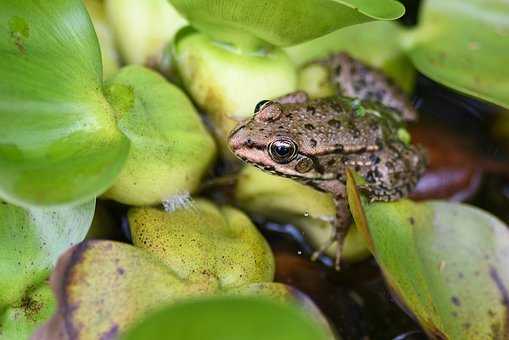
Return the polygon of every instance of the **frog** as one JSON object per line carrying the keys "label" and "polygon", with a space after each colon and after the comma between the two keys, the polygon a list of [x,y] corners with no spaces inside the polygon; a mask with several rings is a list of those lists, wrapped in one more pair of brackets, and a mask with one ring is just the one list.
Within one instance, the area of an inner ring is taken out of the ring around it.
{"label": "frog", "polygon": [[[305,91],[298,91],[270,100],[262,100],[256,105],[253,116],[239,123],[231,132],[228,139],[229,146],[234,155],[248,164],[275,175],[290,178],[321,191],[331,194],[336,208],[331,237],[311,255],[315,261],[334,243],[336,248],[334,267],[339,270],[343,243],[353,219],[349,209],[346,193],[346,169],[354,171],[364,182],[359,188],[371,202],[380,201],[388,202],[404,198],[413,190],[426,167],[426,156],[422,147],[411,144],[410,136],[405,127],[406,121],[414,119],[416,115],[401,111],[408,103],[397,103],[394,85],[386,83],[383,92],[392,99],[385,102],[371,93],[380,91],[380,82],[370,85],[369,81],[360,81],[366,86],[371,86],[373,91],[362,88],[351,96],[346,96],[341,88],[336,95],[323,98],[310,98]],[[381,71],[369,68],[363,74],[373,79],[373,72],[377,77]],[[338,71],[336,66],[332,71]]]}

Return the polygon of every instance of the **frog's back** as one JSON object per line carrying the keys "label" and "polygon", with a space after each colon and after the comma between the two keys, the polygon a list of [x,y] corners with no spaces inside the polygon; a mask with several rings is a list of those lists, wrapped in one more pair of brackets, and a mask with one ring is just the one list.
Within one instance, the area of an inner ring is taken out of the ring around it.
{"label": "frog's back", "polygon": [[372,201],[390,201],[405,197],[414,187],[425,168],[426,162],[423,150],[401,139],[399,133],[403,127],[400,115],[389,108],[377,103],[357,100],[346,97],[335,96],[327,98],[310,100],[306,105],[296,104],[285,105],[285,112],[290,115],[287,123],[280,126],[282,130],[289,129],[304,144],[310,144],[313,148],[307,148],[307,153],[317,157],[315,161],[327,172],[334,172],[343,183],[346,179],[344,172],[347,167],[357,171],[366,181],[365,187]]}
{"label": "frog's back", "polygon": [[326,150],[334,148],[340,152],[352,152],[366,148],[371,149],[380,144],[387,134],[395,134],[401,125],[396,114],[379,104],[361,101],[346,97],[336,96],[325,98],[309,100],[306,104],[284,104],[284,118],[278,122],[276,128],[291,135],[300,141],[310,153],[322,154]]}

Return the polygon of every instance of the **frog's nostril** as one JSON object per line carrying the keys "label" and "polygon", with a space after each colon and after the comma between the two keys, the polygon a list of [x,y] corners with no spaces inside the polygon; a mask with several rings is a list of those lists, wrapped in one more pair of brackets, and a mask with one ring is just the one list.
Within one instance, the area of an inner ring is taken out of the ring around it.
{"label": "frog's nostril", "polygon": [[241,130],[242,126],[239,126],[233,130],[230,134],[228,140],[228,142],[230,149],[234,151],[238,149],[242,146],[242,139],[239,132]]}
{"label": "frog's nostril", "polygon": [[245,123],[241,123],[239,124],[230,132],[229,137],[230,139],[235,135],[243,128],[247,125]]}

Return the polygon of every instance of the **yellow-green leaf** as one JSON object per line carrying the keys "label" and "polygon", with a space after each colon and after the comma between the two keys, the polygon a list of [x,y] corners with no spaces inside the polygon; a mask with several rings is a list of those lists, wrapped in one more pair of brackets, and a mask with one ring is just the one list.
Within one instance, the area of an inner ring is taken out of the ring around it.
{"label": "yellow-green leaf", "polygon": [[195,191],[199,185],[203,176],[215,158],[216,148],[213,140],[190,101],[182,91],[155,72],[140,66],[128,66],[120,71],[116,76],[109,81],[106,91],[109,100],[118,112],[118,126],[131,142],[131,148],[126,164],[112,187],[106,192],[105,196],[123,203],[133,205],[151,205],[160,203],[176,195]]}
{"label": "yellow-green leaf", "polygon": [[273,280],[275,266],[273,256],[268,244],[247,216],[240,211],[231,207],[218,207],[206,200],[195,200],[188,207],[169,212],[153,208],[135,208],[130,210],[128,215],[133,241],[135,245],[154,254],[181,276],[192,281],[199,280],[218,280],[221,287],[225,289],[258,282],[269,282]]}

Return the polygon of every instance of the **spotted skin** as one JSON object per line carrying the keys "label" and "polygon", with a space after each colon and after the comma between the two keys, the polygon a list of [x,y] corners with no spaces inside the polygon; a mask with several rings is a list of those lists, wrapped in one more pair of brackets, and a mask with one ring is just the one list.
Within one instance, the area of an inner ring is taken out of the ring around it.
{"label": "spotted skin", "polygon": [[417,120],[418,114],[410,101],[401,89],[393,83],[394,82],[382,72],[365,64],[345,53],[339,53],[317,62],[329,69],[330,80],[339,95],[382,103],[382,104],[399,112],[402,116],[403,120],[408,122]]}
{"label": "spotted skin", "polygon": [[361,188],[367,195],[371,201],[392,201],[406,196],[415,186],[426,166],[424,151],[401,138],[404,120],[402,113],[375,102],[365,101],[339,96],[317,99],[309,99],[306,93],[299,91],[274,100],[262,103],[253,117],[239,124],[232,132],[229,139],[230,148],[237,157],[265,171],[281,176],[291,178],[322,191],[332,193],[336,206],[335,226],[331,239],[322,246],[312,257],[316,258],[336,241],[336,266],[338,270],[342,244],[352,220],[346,198],[346,169],[350,168],[366,180]]}

